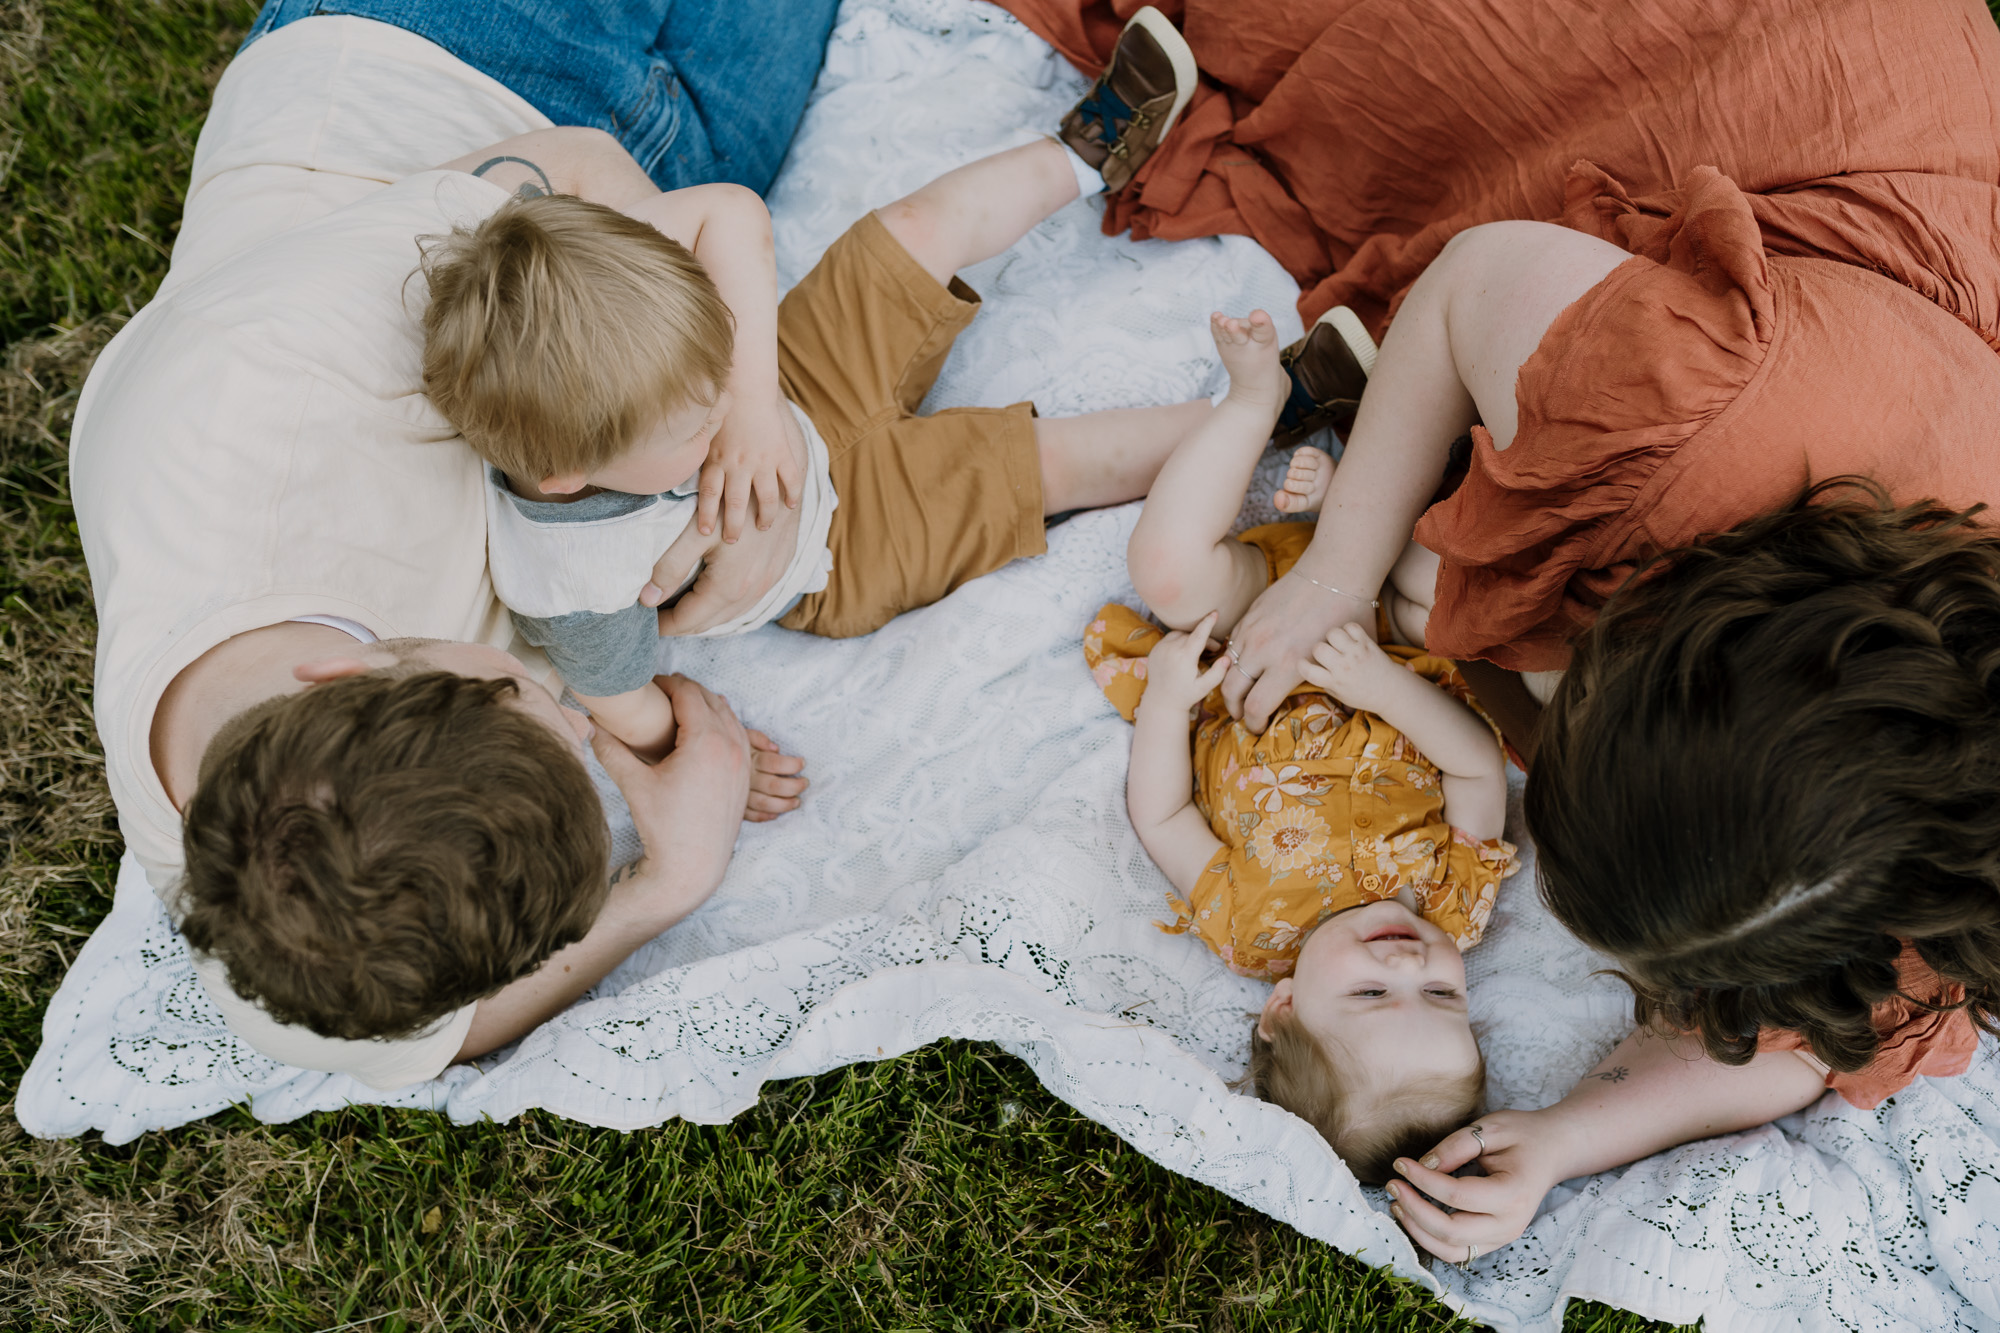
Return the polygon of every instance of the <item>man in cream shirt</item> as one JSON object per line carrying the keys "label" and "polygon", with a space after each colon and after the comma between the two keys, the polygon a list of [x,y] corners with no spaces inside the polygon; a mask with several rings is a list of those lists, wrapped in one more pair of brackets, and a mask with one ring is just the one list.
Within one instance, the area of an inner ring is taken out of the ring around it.
{"label": "man in cream shirt", "polygon": [[[589,725],[556,705],[545,660],[518,643],[488,581],[482,468],[420,391],[422,289],[415,238],[488,213],[507,193],[471,173],[429,169],[481,148],[528,144],[559,190],[585,194],[617,144],[600,131],[556,129],[534,105],[434,41],[369,18],[316,16],[289,22],[290,1],[268,7],[252,42],[225,73],[199,144],[174,262],[157,295],[103,352],[82,393],[72,440],[72,486],[100,618],[95,714],[126,842],[171,908],[183,869],[181,817],[210,739],[233,718],[264,700],[401,661],[471,676],[518,678],[519,706],[580,750]],[[686,681],[672,686],[683,729],[674,754],[650,769],[602,738],[595,740],[653,853],[615,884],[595,928],[535,972],[405,1038],[344,1040],[279,1022],[231,989],[219,961],[196,954],[197,971],[232,1027],[263,1054],[290,1064],[350,1074],[379,1089],[400,1086],[513,1040],[579,995],[632,950],[700,904],[720,880],[744,810],[782,811],[802,784],[758,760],[726,703]],[[717,621],[755,601],[796,542],[795,512],[725,548],[693,533],[662,561],[663,570],[707,561],[707,574],[733,593],[708,599]],[[772,58],[767,48],[728,52],[745,71]],[[674,163],[658,148],[655,179]]]}

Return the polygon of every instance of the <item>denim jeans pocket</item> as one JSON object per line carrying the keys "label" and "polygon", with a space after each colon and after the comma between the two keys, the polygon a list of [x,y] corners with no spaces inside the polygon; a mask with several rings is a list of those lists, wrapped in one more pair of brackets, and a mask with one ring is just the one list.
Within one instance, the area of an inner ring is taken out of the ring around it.
{"label": "denim jeans pocket", "polygon": [[671,66],[657,58],[652,60],[638,93],[628,104],[613,111],[613,132],[639,165],[650,174],[678,139],[686,94]]}

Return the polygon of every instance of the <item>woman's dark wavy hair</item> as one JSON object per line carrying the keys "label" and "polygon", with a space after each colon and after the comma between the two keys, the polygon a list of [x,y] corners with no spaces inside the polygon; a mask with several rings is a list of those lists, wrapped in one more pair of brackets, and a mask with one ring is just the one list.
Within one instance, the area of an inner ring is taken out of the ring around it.
{"label": "woman's dark wavy hair", "polygon": [[[1616,594],[1575,645],[1572,664],[1547,712],[1525,799],[1547,906],[1585,942],[1613,957],[1635,992],[1638,1021],[1698,1032],[1711,1057],[1732,1065],[1749,1060],[1763,1028],[1796,1031],[1831,1069],[1857,1071],[1878,1052],[1871,1011],[1898,990],[1897,958],[1906,939],[1941,977],[1965,986],[1964,1009],[1989,1033],[2000,1010],[2000,536],[1931,501],[1899,507],[1874,482],[1840,477],[1809,488],[1791,506],[1664,557]],[[1941,995],[1907,997],[1937,1009]]]}

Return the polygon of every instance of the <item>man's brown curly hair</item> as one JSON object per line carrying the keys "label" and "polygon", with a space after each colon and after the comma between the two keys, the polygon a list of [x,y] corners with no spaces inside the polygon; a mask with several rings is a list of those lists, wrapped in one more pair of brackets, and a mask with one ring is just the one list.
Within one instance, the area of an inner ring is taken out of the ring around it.
{"label": "man's brown curly hair", "polygon": [[392,1038],[407,1035],[529,973],[556,950],[583,937],[594,921],[607,889],[608,833],[600,804],[583,763],[545,725],[512,704],[517,683],[438,672],[388,672],[348,677],[267,702],[232,721],[210,744],[183,819],[187,872],[179,896],[182,932],[192,946],[222,960],[236,993],[260,1002],[275,1019],[338,1039]]}
{"label": "man's brown curly hair", "polygon": [[[1588,944],[1612,956],[1635,992],[1638,1021],[1697,1032],[1711,1057],[1732,1065],[1749,1060],[1764,1029],[1795,1031],[1832,1070],[1858,1071],[1877,1055],[1876,1006],[1899,991],[1897,958],[1907,940],[1942,978],[1965,986],[1964,1008],[1989,1032],[2000,1009],[2000,538],[1962,513],[1929,502],[1898,506],[1875,483],[1840,477],[1806,490],[1793,505],[1663,558],[1613,597],[1574,647],[1573,663],[1547,711],[1526,794],[1526,819],[1538,847],[1543,895],[1553,913]],[[1908,998],[1938,1008],[1939,993]]]}

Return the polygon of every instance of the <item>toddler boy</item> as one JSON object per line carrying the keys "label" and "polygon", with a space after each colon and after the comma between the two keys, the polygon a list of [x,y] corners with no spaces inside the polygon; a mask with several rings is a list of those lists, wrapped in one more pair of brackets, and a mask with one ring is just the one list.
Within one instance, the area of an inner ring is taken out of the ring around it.
{"label": "toddler boy", "polygon": [[[775,289],[767,219],[677,226],[676,195],[656,196],[641,218],[532,184],[479,224],[434,242],[426,253],[425,391],[487,463],[489,561],[496,592],[603,727],[649,758],[672,744],[672,709],[654,682],[659,600],[675,592],[651,584],[657,560],[699,513],[695,478],[703,467],[740,472],[714,438],[753,417],[799,516],[791,559],[753,606],[703,634],[737,634],[770,622],[834,637],[863,634],[1013,559],[1045,550],[1044,516],[1143,496],[1166,455],[1211,409],[1206,401],[1042,421],[1028,404],[915,414],[957,335],[977,313],[979,297],[953,274],[1002,251],[1079,193],[1126,185],[1171,128],[1195,86],[1193,55],[1164,17],[1148,7],[1131,20],[1104,75],[1063,122],[1059,139],[1043,137],[956,170],[858,221],[771,314]],[[760,519],[773,509],[759,475]]]}

